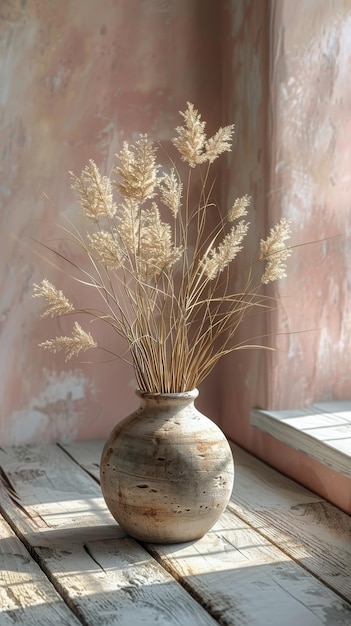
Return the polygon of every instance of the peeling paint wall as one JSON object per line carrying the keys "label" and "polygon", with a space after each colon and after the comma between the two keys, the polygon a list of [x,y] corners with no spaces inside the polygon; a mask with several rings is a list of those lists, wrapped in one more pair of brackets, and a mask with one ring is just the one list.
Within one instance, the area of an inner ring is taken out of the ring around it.
{"label": "peeling paint wall", "polygon": [[[214,130],[220,123],[220,77],[218,70],[220,47],[218,7],[210,0],[52,0],[10,0],[0,3],[0,218],[1,223],[0,326],[0,444],[7,444],[77,438],[105,437],[114,424],[137,406],[133,373],[123,362],[87,364],[64,361],[37,348],[37,343],[58,334],[71,334],[71,320],[39,320],[39,302],[31,298],[32,284],[46,277],[66,292],[69,298],[82,297],[59,270],[46,262],[44,255],[57,264],[57,259],[33,243],[33,238],[43,242],[53,242],[62,252],[66,249],[56,226],[70,220],[77,224],[77,207],[70,188],[69,169],[79,174],[90,158],[94,158],[104,173],[109,172],[114,156],[125,139],[133,141],[139,132],[146,132],[166,148],[180,119],[177,111],[185,108],[187,100],[193,101]],[[218,409],[210,391],[211,383],[202,395],[214,418]],[[124,352],[114,336],[105,334],[105,342]],[[91,353],[86,358],[101,361],[106,357]]]}

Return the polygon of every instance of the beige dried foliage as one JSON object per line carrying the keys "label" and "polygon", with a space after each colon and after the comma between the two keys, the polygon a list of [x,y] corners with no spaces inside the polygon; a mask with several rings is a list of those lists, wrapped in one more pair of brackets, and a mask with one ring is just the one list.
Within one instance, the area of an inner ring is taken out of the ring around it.
{"label": "beige dried foliage", "polygon": [[46,279],[43,279],[40,284],[33,283],[33,297],[43,297],[46,302],[46,308],[41,315],[42,318],[49,317],[55,317],[64,315],[74,311],[74,307],[73,306],[66,297],[61,290],[56,289],[53,284]]}
{"label": "beige dried foliage", "polygon": [[[180,392],[196,388],[225,354],[248,346],[236,341],[238,327],[250,311],[269,310],[272,300],[262,292],[261,285],[286,275],[285,261],[291,253],[284,243],[290,235],[290,223],[284,219],[270,230],[269,238],[260,242],[259,259],[253,258],[239,292],[231,290],[233,262],[243,248],[250,223],[246,221],[231,223],[247,215],[251,199],[247,195],[237,198],[213,230],[213,218],[216,208],[210,176],[212,163],[224,152],[230,151],[234,125],[222,127],[210,139],[205,136],[205,123],[192,104],[188,103],[186,110],[182,113],[183,125],[176,128],[177,136],[173,141],[182,161],[188,164],[186,195],[182,199],[183,183],[175,167],[159,174],[160,166],[156,160],[156,149],[146,135],[141,135],[134,145],[123,144],[111,179],[102,175],[94,162],[90,160],[79,177],[72,174],[73,186],[84,216],[90,223],[90,229],[75,230],[70,234],[71,240],[81,251],[82,265],[58,252],[58,256],[65,259],[70,269],[69,276],[93,293],[101,302],[100,307],[82,308],[74,305],[46,279],[34,286],[34,297],[42,297],[47,305],[42,316],[85,315],[99,323],[107,324],[126,342],[139,388],[151,392]],[[71,337],[59,336],[39,344],[52,352],[63,351],[67,360],[91,348],[98,347],[114,357],[119,356],[113,346],[97,345],[91,334],[83,330],[76,320]],[[265,272],[256,271],[260,261],[265,264]],[[202,187],[198,193],[197,180],[202,180]],[[198,168],[198,178],[193,169]]]}
{"label": "beige dried foliage", "polygon": [[265,240],[261,240],[260,245],[260,259],[266,262],[265,270],[260,281],[264,284],[286,277],[286,273],[287,267],[285,262],[291,254],[291,250],[285,247],[284,242],[290,238],[291,231],[290,220],[283,218],[275,226],[271,228],[269,236]]}
{"label": "beige dried foliage", "polygon": [[117,231],[108,232],[110,231],[101,231],[88,236],[88,240],[89,240],[92,253],[96,255],[103,266],[112,269],[116,269],[122,266],[123,256],[118,239]]}
{"label": "beige dried foliage", "polygon": [[215,279],[234,259],[243,247],[241,244],[248,231],[249,224],[242,221],[237,226],[233,226],[229,233],[224,238],[217,248],[211,248],[209,251],[201,261],[201,266],[205,275],[210,280]]}
{"label": "beige dried foliage", "polygon": [[70,359],[74,356],[78,356],[80,352],[92,348],[96,348],[97,344],[93,339],[92,335],[82,329],[78,322],[75,322],[71,337],[62,336],[40,343],[39,346],[45,349],[47,349],[54,353],[61,351],[65,352],[65,359],[66,361]]}
{"label": "beige dried foliage", "polygon": [[121,243],[121,250],[129,259],[134,258],[135,253],[138,249],[140,241],[141,212],[140,205],[137,201],[126,197],[120,206],[117,218],[118,220],[118,225],[116,229]]}
{"label": "beige dried foliage", "polygon": [[125,141],[118,157],[120,165],[115,168],[115,172],[120,176],[120,181],[115,185],[123,197],[142,202],[153,197],[155,193],[155,188],[157,180],[157,174],[159,167],[156,163],[156,150],[146,135],[141,135],[139,140],[136,141],[135,147],[131,147]]}
{"label": "beige dried foliage", "polygon": [[177,176],[174,168],[172,168],[170,173],[166,173],[161,179],[159,185],[160,193],[162,202],[169,208],[174,218],[177,218],[178,213],[181,207],[181,203],[182,191],[183,187],[182,183]]}
{"label": "beige dried foliage", "polygon": [[141,275],[145,278],[158,276],[163,272],[169,270],[176,261],[179,260],[182,252],[181,248],[176,248],[173,243],[171,227],[168,223],[162,222],[157,205],[153,202],[150,208],[143,216],[143,223],[141,227],[140,242]]}
{"label": "beige dried foliage", "polygon": [[97,223],[100,217],[105,216],[111,218],[115,215],[116,206],[113,200],[113,196],[111,182],[109,178],[101,175],[96,165],[93,160],[89,160],[89,162],[82,172],[79,178],[73,172],[69,172],[73,181],[72,186],[81,205],[81,210],[85,217]]}
{"label": "beige dried foliage", "polygon": [[236,199],[234,203],[230,209],[228,213],[228,222],[232,222],[238,219],[247,215],[248,213],[247,209],[250,205],[251,197],[246,194],[246,195]]}
{"label": "beige dried foliage", "polygon": [[201,121],[201,116],[191,103],[187,103],[187,108],[184,112],[180,112],[185,122],[184,126],[177,126],[176,131],[179,136],[173,139],[173,143],[180,153],[182,160],[188,163],[193,169],[197,165],[203,162],[203,152],[206,141],[206,135],[204,130],[206,125],[205,121]]}
{"label": "beige dried foliage", "polygon": [[217,131],[215,135],[207,140],[205,144],[205,153],[203,156],[203,161],[208,161],[212,164],[221,154],[227,151],[231,151],[232,138],[234,131],[234,125],[230,125],[223,128],[222,127]]}

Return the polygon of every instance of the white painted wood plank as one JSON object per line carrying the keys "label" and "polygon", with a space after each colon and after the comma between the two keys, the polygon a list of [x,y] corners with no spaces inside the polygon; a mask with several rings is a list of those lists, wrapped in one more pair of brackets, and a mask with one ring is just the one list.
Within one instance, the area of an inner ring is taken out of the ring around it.
{"label": "white painted wood plank", "polygon": [[9,626],[15,624],[22,626],[76,626],[80,623],[56,591],[53,586],[18,538],[12,531],[7,523],[0,516],[0,626]]}
{"label": "white painted wood plank", "polygon": [[295,560],[299,562],[312,573],[323,580],[333,589],[351,602],[351,517],[337,508],[293,481],[285,477],[259,460],[248,454],[237,446],[232,445],[236,471],[233,495],[228,507],[251,525],[258,529],[260,533],[280,547]]}
{"label": "white painted wood plank", "polygon": [[2,493],[16,505],[13,511],[20,524],[25,519],[25,526],[27,534],[30,528],[33,533],[44,530],[75,524],[79,521],[84,520],[84,524],[89,525],[89,523],[100,524],[112,523],[112,518],[107,512],[104,500],[99,485],[77,466],[77,464],[55,445],[28,446],[0,449],[0,464],[4,489]]}
{"label": "white painted wood plank", "polygon": [[178,576],[184,586],[201,599],[204,605],[219,622],[228,626],[240,624],[247,626],[295,626],[299,624],[306,626],[334,626],[349,625],[351,621],[351,606],[268,541],[257,532],[227,510],[222,516],[216,527],[200,540],[193,543],[174,546],[148,546],[154,555],[158,557],[163,565]]}
{"label": "white painted wood plank", "polygon": [[[30,447],[6,449],[0,453],[3,484],[0,490],[0,505],[3,512],[15,527],[23,540],[37,555],[38,561],[76,615],[88,626],[100,623],[132,626],[144,622],[150,626],[166,623],[175,626],[182,624],[205,626],[214,626],[215,622],[182,587],[133,540],[125,540],[125,535],[106,509],[98,484],[57,446],[35,446]],[[162,617],[167,605],[172,607],[172,620],[164,622]],[[160,609],[152,599],[152,590],[155,585]],[[148,580],[146,571],[149,567],[151,573]],[[133,573],[133,580],[127,576]],[[136,622],[136,608],[139,614]]]}
{"label": "white painted wood plank", "polygon": [[180,584],[139,545],[134,540],[127,538],[111,540],[98,540],[84,543],[84,553],[69,547],[70,554],[63,554],[64,546],[58,547],[50,554],[45,555],[47,566],[56,578],[69,592],[71,600],[82,618],[89,625],[105,624],[109,626],[139,626],[143,623],[147,626],[177,626],[181,625],[198,626],[216,626],[217,622],[184,590]]}
{"label": "white painted wood plank", "polygon": [[[257,624],[287,624],[285,610],[281,613],[279,603],[291,611],[291,624],[348,624],[351,620],[350,607],[308,574],[303,568],[293,564],[288,557],[234,516],[226,514],[221,519],[218,526],[199,542],[182,546],[157,547],[149,545],[148,549],[192,591],[221,623],[255,624],[254,610],[260,618]],[[236,473],[233,498],[235,503],[231,507],[261,532],[261,520],[250,514],[252,508],[261,512],[264,520],[272,510],[274,519],[288,511],[311,505],[328,505],[318,496],[257,461],[259,467],[255,466],[256,459],[234,446],[234,458],[236,462]],[[332,558],[332,545],[323,534],[327,534],[329,527],[321,521],[319,529],[319,542],[323,543],[318,555],[310,570],[323,580],[324,568],[328,570],[325,578],[334,578],[328,574],[330,565],[335,576],[336,590],[343,592],[349,583],[349,572],[345,571],[339,553],[337,558]],[[88,468],[98,463],[101,452],[102,442],[89,443],[89,448],[83,443],[70,444],[70,454],[77,457],[82,467]],[[304,536],[306,546],[300,544],[294,534],[288,538],[290,553],[294,559],[299,558],[304,568],[310,554],[308,529]],[[286,551],[287,547],[287,536],[281,536],[278,542],[275,533],[271,531],[271,538]],[[245,499],[245,506],[237,506],[237,497]],[[330,549],[323,559],[323,545]],[[257,470],[251,472],[251,460]],[[289,593],[292,585],[293,596]],[[340,530],[336,526],[335,535]],[[241,621],[236,622],[239,614]],[[345,543],[343,535],[340,540]]]}
{"label": "white painted wood plank", "polygon": [[[235,466],[234,491],[229,508],[274,543],[279,546],[294,559],[298,561],[312,573],[323,580],[333,589],[351,602],[351,518],[316,494],[276,471],[232,443]],[[70,445],[70,452],[78,458],[82,466],[87,468],[99,462],[103,441],[90,442],[88,449],[82,441]]]}
{"label": "white painted wood plank", "polygon": [[98,481],[100,480],[100,468],[99,470],[101,456],[105,442],[104,440],[85,441],[64,443],[59,445],[74,461]]}
{"label": "white painted wood plank", "polygon": [[346,477],[351,478],[351,447],[350,443],[351,431],[350,419],[342,418],[342,411],[334,415],[330,415],[312,410],[290,411],[267,411],[259,409],[253,409],[250,414],[251,424],[260,430],[267,433],[286,444],[306,454],[324,465],[333,469]]}

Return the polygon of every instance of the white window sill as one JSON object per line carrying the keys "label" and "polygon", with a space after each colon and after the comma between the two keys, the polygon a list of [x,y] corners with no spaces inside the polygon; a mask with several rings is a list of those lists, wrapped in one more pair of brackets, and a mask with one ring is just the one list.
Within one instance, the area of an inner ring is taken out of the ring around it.
{"label": "white window sill", "polygon": [[270,411],[259,409],[253,409],[250,414],[251,424],[260,430],[269,434],[280,441],[302,452],[347,477],[351,479],[351,401],[334,401],[316,404],[307,409],[295,410]]}

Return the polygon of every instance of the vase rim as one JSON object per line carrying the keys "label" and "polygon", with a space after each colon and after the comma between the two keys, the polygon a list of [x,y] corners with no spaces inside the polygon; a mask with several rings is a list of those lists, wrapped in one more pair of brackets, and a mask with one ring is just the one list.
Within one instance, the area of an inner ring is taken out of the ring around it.
{"label": "vase rim", "polygon": [[137,388],[135,392],[138,397],[148,399],[157,399],[157,398],[178,400],[194,400],[198,397],[199,393],[198,389],[196,388],[191,390],[182,392],[165,392],[167,393],[159,392],[150,392],[138,389]]}

